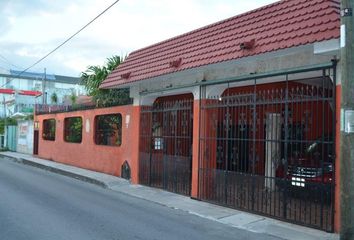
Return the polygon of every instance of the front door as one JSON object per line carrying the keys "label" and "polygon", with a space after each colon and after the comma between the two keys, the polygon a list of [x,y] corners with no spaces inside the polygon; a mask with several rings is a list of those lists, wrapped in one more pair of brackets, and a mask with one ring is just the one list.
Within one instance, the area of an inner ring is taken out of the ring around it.
{"label": "front door", "polygon": [[34,136],[33,149],[33,153],[34,155],[38,155],[39,139],[39,130],[34,130]]}

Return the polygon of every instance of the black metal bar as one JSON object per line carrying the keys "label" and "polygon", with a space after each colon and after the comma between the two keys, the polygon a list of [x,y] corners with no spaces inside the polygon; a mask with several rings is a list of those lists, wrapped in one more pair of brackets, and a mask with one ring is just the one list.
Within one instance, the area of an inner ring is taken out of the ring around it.
{"label": "black metal bar", "polygon": [[284,145],[284,172],[285,173],[282,180],[283,182],[282,186],[286,186],[283,190],[283,218],[286,219],[287,217],[287,195],[288,191],[287,186],[287,181],[288,161],[288,154],[289,134],[289,128],[288,124],[289,118],[289,90],[288,77],[288,73],[286,76],[285,99],[285,102],[284,131],[285,144]]}
{"label": "black metal bar", "polygon": [[[178,144],[177,140],[178,122],[178,115],[177,111],[174,111],[171,117],[173,118],[174,126],[174,138],[174,157],[173,161],[174,167],[174,187],[174,192],[177,192],[177,178],[178,174],[177,165],[177,160],[176,162],[178,155],[177,148],[178,148],[177,144]],[[183,121],[183,118],[182,120],[179,121]]]}
{"label": "black metal bar", "polygon": [[[333,69],[332,67],[333,75],[333,91],[332,95],[333,97],[332,104],[333,102],[332,123],[332,130],[333,134],[332,139],[333,139],[332,150],[332,162],[333,170],[335,173],[336,165],[336,157],[337,159],[336,152],[336,123],[337,102],[336,95],[336,90],[337,66],[337,60],[333,60]],[[334,186],[336,186],[336,178],[335,174],[333,174],[331,188],[331,199],[333,203],[331,209],[331,227],[329,231],[332,232],[334,231],[334,220],[335,210],[333,206],[335,206],[335,195]]]}
{"label": "black metal bar", "polygon": [[[321,190],[322,194],[321,201],[321,211],[320,224],[322,229],[323,227],[323,218],[324,198],[326,193],[325,192],[324,173],[324,158],[325,154],[324,147],[324,131],[322,131],[322,137],[321,135],[322,140],[321,145],[322,145],[321,149],[322,153],[321,154],[322,158],[320,163],[321,165],[321,172],[322,177],[321,182]],[[325,103],[323,99],[322,100],[322,128],[325,128]],[[325,95],[325,89],[324,82],[326,74],[326,69],[324,69],[322,75],[322,92],[323,98]]]}
{"label": "black metal bar", "polygon": [[150,118],[150,125],[151,123],[149,134],[150,143],[149,150],[149,178],[148,183],[150,187],[152,184],[151,180],[152,176],[152,153],[154,141],[152,134],[153,132],[153,114],[152,110],[149,114]]}
{"label": "black metal bar", "polygon": [[[253,134],[253,140],[252,145],[253,143],[252,150],[252,174],[254,177],[255,173],[255,169],[256,155],[256,140],[255,142],[256,136],[256,118],[257,108],[256,110],[257,104],[256,106],[257,98],[257,80],[258,79],[254,78],[253,95],[253,113],[252,118],[253,118],[252,122]],[[252,210],[254,210],[255,200],[255,195],[254,197],[255,191],[255,179],[253,176],[252,181]]]}
{"label": "black metal bar", "polygon": [[[226,120],[225,133],[225,137],[228,139],[224,142],[225,146],[225,160],[224,179],[224,192],[225,204],[229,203],[228,202],[228,182],[227,184],[228,176],[228,171],[229,163],[228,165],[229,159],[229,147],[230,141],[229,143],[230,129],[230,120],[231,116],[229,107],[229,103],[230,99],[228,97],[226,100]],[[230,94],[229,84],[228,82],[227,91],[227,96],[231,95]]]}
{"label": "black metal bar", "polygon": [[97,105],[93,103],[89,104],[85,104],[65,105],[57,105],[39,104],[35,104],[34,107],[34,111],[36,115],[52,114],[59,113],[67,112],[80,111],[96,109],[113,107],[114,106],[118,106],[129,105],[133,104],[133,99],[129,98],[129,99],[122,101],[104,104]]}

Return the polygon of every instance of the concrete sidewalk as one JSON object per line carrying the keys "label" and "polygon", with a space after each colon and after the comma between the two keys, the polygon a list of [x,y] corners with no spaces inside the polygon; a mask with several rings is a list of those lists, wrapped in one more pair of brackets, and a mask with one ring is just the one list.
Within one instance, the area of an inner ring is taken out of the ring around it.
{"label": "concrete sidewalk", "polygon": [[190,198],[165,191],[140,185],[135,185],[126,180],[109,175],[79,168],[46,160],[23,154],[11,152],[0,152],[0,160],[9,160],[28,165],[40,168],[95,184],[114,191],[126,194],[153,202],[175,209],[179,209],[195,215],[235,227],[253,232],[264,233],[278,237],[282,239],[306,240],[325,239],[332,240],[339,239],[338,234],[331,234],[321,231],[279,221],[261,216],[248,213],[207,203],[194,200]]}

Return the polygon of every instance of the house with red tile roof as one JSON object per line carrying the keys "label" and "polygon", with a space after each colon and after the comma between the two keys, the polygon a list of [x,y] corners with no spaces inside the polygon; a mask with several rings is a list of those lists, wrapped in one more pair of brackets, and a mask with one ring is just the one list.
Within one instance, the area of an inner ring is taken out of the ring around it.
{"label": "house with red tile roof", "polygon": [[[210,25],[139,50],[132,52],[123,64],[118,67],[106,80],[101,87],[106,88],[138,84],[142,81],[155,81],[158,77],[172,74],[176,75],[181,72],[192,72],[202,67],[210,69],[220,69],[219,64],[237,64],[247,61],[251,61],[255,58],[267,55],[272,57],[277,51],[277,55],[288,55],[290,49],[302,46],[313,46],[313,52],[319,52],[327,50],[335,45],[335,41],[339,38],[339,1],[303,0],[280,1],[264,7]],[[277,68],[291,68],[291,64],[284,63]],[[246,69],[242,74],[247,74],[250,70],[266,71],[266,69],[252,69]],[[317,60],[309,59],[309,63],[315,64]],[[295,53],[300,51],[295,49]],[[232,76],[236,74],[228,74]]]}
{"label": "house with red tile roof", "polygon": [[125,61],[114,70],[102,84],[100,88],[118,88],[129,87],[135,105],[140,111],[139,164],[139,183],[187,195],[201,200],[274,217],[328,231],[338,230],[338,191],[334,187],[339,178],[334,154],[336,150],[335,137],[338,132],[335,123],[335,117],[338,112],[339,79],[336,74],[338,70],[340,10],[339,0],[284,0],[263,7],[195,30],[132,52]]}
{"label": "house with red tile roof", "polygon": [[[114,154],[120,163],[130,163],[133,183],[138,183],[189,196],[193,198],[330,232],[339,231],[339,169],[337,156],[339,131],[338,122],[341,86],[338,61],[340,38],[340,6],[338,0],[283,0],[195,30],[135,51],[107,77],[100,88],[129,88],[133,105],[103,111],[106,115],[121,111],[120,119],[121,135],[117,149],[101,150],[94,144],[90,148],[83,143],[95,139],[91,134],[90,125],[97,126],[94,114],[103,114],[96,110],[92,113],[70,112],[71,117],[81,116],[86,132],[83,136],[83,142],[75,147],[78,153],[84,151],[86,161],[75,162],[65,155],[60,161],[120,176],[124,173],[116,173],[117,161],[111,161]],[[39,149],[39,156],[50,156],[55,162],[61,153],[53,154],[48,149],[44,150]],[[102,151],[106,160],[99,162],[92,158]],[[48,116],[42,115],[36,120],[45,121]],[[60,114],[60,122],[69,115]],[[49,143],[41,140],[40,145]]]}

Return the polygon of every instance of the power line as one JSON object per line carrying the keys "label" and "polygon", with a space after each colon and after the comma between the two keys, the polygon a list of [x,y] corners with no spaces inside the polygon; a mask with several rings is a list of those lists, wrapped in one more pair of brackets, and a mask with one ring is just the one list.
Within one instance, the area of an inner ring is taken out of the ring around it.
{"label": "power line", "polygon": [[4,60],[5,63],[9,64],[9,65],[14,67],[18,69],[21,69],[21,67],[17,66],[9,61],[8,59],[1,54],[0,53],[0,58]]}
{"label": "power line", "polygon": [[0,66],[0,70],[1,69],[8,71],[9,70],[4,67]]}
{"label": "power line", "polygon": [[[120,1],[118,0],[117,0],[110,5],[103,11],[94,18],[72,35],[63,42],[48,53],[31,65],[16,75],[16,76],[20,76],[24,73],[28,71],[30,69],[35,66],[39,63],[45,59],[50,55],[56,51],[68,42],[82,31],[92,23],[100,17],[117,3]],[[1,86],[1,88],[5,86],[7,84],[5,84]],[[8,82],[10,82],[14,79],[12,79]]]}

